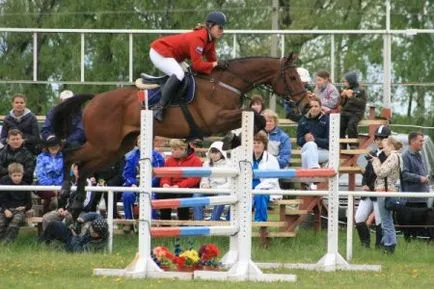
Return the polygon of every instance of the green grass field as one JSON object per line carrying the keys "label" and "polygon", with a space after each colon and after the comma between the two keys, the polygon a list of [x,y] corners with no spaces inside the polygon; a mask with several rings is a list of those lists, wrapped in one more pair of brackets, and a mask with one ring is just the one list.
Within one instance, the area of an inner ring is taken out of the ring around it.
{"label": "green grass field", "polygon": [[[53,288],[96,288],[203,288],[228,288],[233,285],[237,288],[266,288],[270,289],[281,288],[364,288],[434,288],[434,245],[421,241],[406,242],[400,238],[396,253],[392,256],[386,256],[380,251],[373,249],[361,249],[357,241],[355,243],[353,264],[379,264],[383,266],[382,272],[334,272],[330,273],[296,270],[287,271],[278,269],[274,273],[282,273],[289,272],[297,275],[298,281],[294,283],[261,283],[241,282],[237,283],[223,282],[195,281],[151,280],[120,278],[98,277],[92,275],[93,268],[123,268],[131,261],[136,252],[137,246],[137,235],[119,236],[114,237],[114,254],[69,254],[55,248],[36,244],[35,240],[36,232],[21,232],[17,242],[11,245],[0,246],[0,288],[10,289],[17,288],[21,289],[28,288],[42,289]],[[275,239],[267,250],[258,247],[257,239],[253,243],[253,260],[265,262],[297,262],[312,263],[316,262],[324,255],[326,246],[326,231],[316,234],[308,230],[299,232],[297,238]],[[187,246],[191,242],[197,247],[208,242],[215,242],[224,252],[228,245],[228,238],[204,238],[182,238],[182,245]],[[165,245],[173,249],[174,239],[157,239],[153,245]],[[341,232],[341,254],[344,255],[344,234]]]}

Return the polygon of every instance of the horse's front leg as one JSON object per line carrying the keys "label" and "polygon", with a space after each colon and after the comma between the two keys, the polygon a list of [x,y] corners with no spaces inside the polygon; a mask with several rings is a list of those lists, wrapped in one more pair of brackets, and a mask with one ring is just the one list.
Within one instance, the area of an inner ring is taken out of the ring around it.
{"label": "horse's front leg", "polygon": [[80,175],[77,182],[77,187],[76,192],[72,193],[69,202],[68,210],[71,214],[73,218],[74,221],[78,218],[83,209],[83,204],[86,196],[85,187],[87,183],[86,177],[82,177]]}
{"label": "horse's front leg", "polygon": [[66,205],[69,198],[71,194],[71,177],[70,173],[71,169],[71,163],[65,160],[63,171],[63,180],[59,194],[59,205],[57,205],[61,208],[65,208]]}
{"label": "horse's front leg", "polygon": [[[222,141],[223,141],[223,148],[224,150],[228,150],[233,149],[241,145],[241,134],[236,134],[230,131],[225,136]],[[260,114],[253,110],[254,114],[254,134],[255,134],[259,131],[265,129],[266,123],[266,121],[264,117]],[[241,109],[239,113],[239,117],[241,120],[241,115],[242,111]],[[247,110],[250,111],[252,110]]]}

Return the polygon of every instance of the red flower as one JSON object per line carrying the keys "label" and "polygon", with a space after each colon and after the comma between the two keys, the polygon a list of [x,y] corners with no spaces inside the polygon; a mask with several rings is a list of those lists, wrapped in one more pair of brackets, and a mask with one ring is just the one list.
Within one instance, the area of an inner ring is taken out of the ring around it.
{"label": "red flower", "polygon": [[205,260],[204,261],[213,259],[219,256],[220,254],[220,252],[218,248],[215,244],[210,243],[202,246],[201,247],[199,251],[199,254],[201,258],[201,260]]}

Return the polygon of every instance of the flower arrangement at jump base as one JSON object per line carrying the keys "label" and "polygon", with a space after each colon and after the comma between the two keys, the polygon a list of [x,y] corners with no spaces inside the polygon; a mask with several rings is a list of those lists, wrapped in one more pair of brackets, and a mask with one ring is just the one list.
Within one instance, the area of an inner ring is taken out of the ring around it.
{"label": "flower arrangement at jump base", "polygon": [[220,255],[220,249],[214,244],[211,243],[202,245],[198,251],[191,248],[182,252],[178,244],[175,248],[175,253],[173,253],[166,247],[160,246],[153,248],[152,254],[155,261],[160,268],[166,271],[174,270],[181,271],[208,270],[219,270],[223,269],[222,263],[217,259]]}

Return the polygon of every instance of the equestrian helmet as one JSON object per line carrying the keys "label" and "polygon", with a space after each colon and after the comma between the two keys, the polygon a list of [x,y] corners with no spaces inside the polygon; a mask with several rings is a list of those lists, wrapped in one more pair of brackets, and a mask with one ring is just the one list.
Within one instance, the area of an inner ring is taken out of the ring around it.
{"label": "equestrian helmet", "polygon": [[391,134],[391,130],[388,126],[382,125],[378,127],[375,132],[375,137],[386,138],[390,136]]}
{"label": "equestrian helmet", "polygon": [[219,11],[215,11],[210,13],[209,13],[206,19],[207,24],[208,23],[211,23],[219,25],[223,27],[227,22],[227,18],[226,18],[225,14]]}
{"label": "equestrian helmet", "polygon": [[61,143],[60,139],[59,139],[54,135],[49,135],[44,141],[44,145],[47,147],[52,147],[59,146]]}

